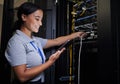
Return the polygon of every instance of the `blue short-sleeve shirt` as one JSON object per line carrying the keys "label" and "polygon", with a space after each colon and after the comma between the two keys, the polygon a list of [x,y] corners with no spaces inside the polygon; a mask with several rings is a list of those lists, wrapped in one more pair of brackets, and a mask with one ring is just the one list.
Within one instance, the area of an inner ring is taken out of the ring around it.
{"label": "blue short-sleeve shirt", "polygon": [[[32,68],[30,67],[36,66],[42,64],[42,59],[40,55],[36,49],[32,46],[30,42],[34,42],[35,45],[40,49],[43,56],[44,62],[45,60],[46,59],[43,51],[43,47],[46,45],[47,41],[47,39],[45,39],[38,37],[33,36],[32,38],[31,38],[26,35],[21,31],[20,30],[16,30],[15,34],[14,34],[10,40],[9,39],[8,44],[5,52],[5,56],[10,64],[12,66],[16,66],[24,64],[28,65],[27,66],[27,68]],[[36,81],[43,77],[43,73],[41,73],[41,74],[37,76],[37,77],[32,80],[32,81]]]}

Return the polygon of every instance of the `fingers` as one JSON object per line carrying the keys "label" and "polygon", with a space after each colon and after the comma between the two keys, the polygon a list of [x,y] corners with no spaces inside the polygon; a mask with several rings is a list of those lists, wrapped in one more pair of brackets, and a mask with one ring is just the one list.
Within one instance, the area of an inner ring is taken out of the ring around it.
{"label": "fingers", "polygon": [[85,38],[88,34],[84,32],[80,37],[84,38],[84,36]]}
{"label": "fingers", "polygon": [[77,36],[77,37],[81,38],[82,36],[82,38],[86,36],[88,34],[84,32],[76,32]]}
{"label": "fingers", "polygon": [[62,50],[57,50],[60,51],[62,53],[65,49],[65,48],[60,49]]}
{"label": "fingers", "polygon": [[49,61],[55,62],[60,56],[61,54],[65,49],[66,48],[62,48],[62,49],[57,51],[49,57]]}
{"label": "fingers", "polygon": [[56,56],[57,59],[60,55],[65,49],[66,48],[61,48],[63,49],[59,50],[55,53],[52,55]]}

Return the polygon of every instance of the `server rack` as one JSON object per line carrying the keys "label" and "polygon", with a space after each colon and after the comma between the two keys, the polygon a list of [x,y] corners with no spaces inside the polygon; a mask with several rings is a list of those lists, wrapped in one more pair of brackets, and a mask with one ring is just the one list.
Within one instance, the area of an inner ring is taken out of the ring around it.
{"label": "server rack", "polygon": [[13,17],[10,16],[13,16],[13,10],[10,9],[13,9],[13,0],[9,1],[11,0],[4,0],[3,10],[3,14],[2,23],[1,22],[2,26],[2,31],[0,31],[1,33],[1,41],[0,56],[0,75],[1,73],[0,82],[4,83],[3,82],[7,84],[10,84],[10,76],[11,78],[10,71],[11,73],[10,67],[8,63],[5,58],[4,53],[6,46],[7,42],[9,38],[12,34],[11,31],[12,33],[11,29],[13,21]]}
{"label": "server rack", "polygon": [[[57,76],[56,77],[57,81],[55,82],[58,84],[68,84],[66,83],[73,84],[77,84],[78,82],[78,80],[80,80],[80,84],[106,84],[106,83],[113,84],[119,84],[119,33],[118,35],[119,29],[119,22],[118,24],[119,18],[118,20],[119,16],[117,11],[118,9],[118,0],[115,1],[111,0],[67,0],[63,1],[59,1],[58,9],[59,14],[58,15],[59,17],[65,14],[69,15],[69,17],[69,18],[64,18],[65,22],[62,23],[63,20],[60,18],[57,19],[60,20],[61,20],[61,25],[65,26],[63,32],[65,34],[73,32],[82,31],[84,31],[90,34],[87,38],[83,39],[83,42],[81,55],[80,68],[81,66],[80,72],[78,70],[78,56],[80,43],[79,39],[74,40],[72,45],[72,52],[71,50],[70,52],[71,48],[68,48],[68,50],[67,54],[64,54],[64,56],[67,55],[70,57],[66,58],[61,58],[58,63],[57,66],[59,66],[60,70],[57,71],[56,74],[62,73],[61,75]],[[81,8],[85,6],[87,7],[86,13],[85,11]],[[62,4],[66,5],[67,10],[65,11],[64,6]],[[65,66],[66,72],[64,69],[62,70],[63,65]],[[69,59],[71,59],[70,54],[71,56],[71,51],[72,53],[72,61]],[[72,72],[71,74],[70,69],[72,66]],[[80,74],[80,79],[78,79],[78,76]],[[65,29],[69,29],[68,30],[66,33]],[[67,61],[67,64],[69,65],[64,65]],[[91,25],[89,24],[85,24],[87,23],[91,23]],[[72,65],[68,62],[72,62]],[[60,29],[59,25],[58,28],[59,29]],[[68,17],[68,16],[64,15],[67,17]],[[66,21],[69,20],[68,22]],[[69,9],[69,13],[68,11]],[[78,15],[79,13],[79,17]],[[81,13],[81,17],[80,15]],[[92,24],[92,28],[91,26]]]}
{"label": "server rack", "polygon": [[105,83],[115,84],[119,84],[120,80],[119,82],[119,46],[120,48],[119,43],[119,33],[118,35],[119,29],[119,17],[118,19],[119,15],[117,14],[119,14],[117,10],[118,10],[118,0],[112,1],[114,0],[105,0],[107,1],[102,0],[97,2],[99,3],[98,6],[98,22],[99,30],[98,28],[99,33],[99,37],[98,42],[99,51],[97,59],[97,82],[98,84],[102,83],[106,84]]}

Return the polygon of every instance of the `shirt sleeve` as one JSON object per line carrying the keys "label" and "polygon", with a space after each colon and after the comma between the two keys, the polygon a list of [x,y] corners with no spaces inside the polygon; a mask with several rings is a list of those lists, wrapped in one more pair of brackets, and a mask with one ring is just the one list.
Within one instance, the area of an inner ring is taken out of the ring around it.
{"label": "shirt sleeve", "polygon": [[47,43],[48,39],[41,38],[39,37],[34,37],[41,43],[42,49]]}
{"label": "shirt sleeve", "polygon": [[20,40],[10,40],[8,43],[5,53],[5,57],[6,57],[11,66],[16,66],[24,64],[26,64],[26,54],[25,49],[23,45]]}

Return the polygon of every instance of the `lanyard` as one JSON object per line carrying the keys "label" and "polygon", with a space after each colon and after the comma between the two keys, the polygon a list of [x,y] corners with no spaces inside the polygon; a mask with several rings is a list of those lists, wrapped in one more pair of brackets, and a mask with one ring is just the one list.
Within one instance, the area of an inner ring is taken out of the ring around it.
{"label": "lanyard", "polygon": [[35,45],[32,40],[30,43],[35,49],[36,50],[38,51],[40,56],[41,56],[42,60],[42,65],[44,62],[44,57],[39,47],[36,46],[35,48]]}

